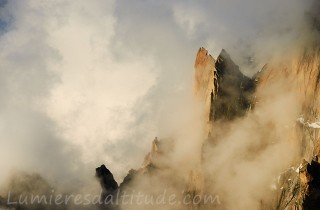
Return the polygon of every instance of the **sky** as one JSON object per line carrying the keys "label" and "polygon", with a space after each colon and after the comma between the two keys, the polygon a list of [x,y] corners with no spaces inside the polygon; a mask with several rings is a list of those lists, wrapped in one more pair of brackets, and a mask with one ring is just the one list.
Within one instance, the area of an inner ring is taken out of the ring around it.
{"label": "sky", "polygon": [[[198,1],[184,0],[164,1],[152,0],[107,0],[77,1],[67,0],[45,1],[29,0],[25,1],[13,0],[0,0],[0,7],[0,184],[12,171],[23,170],[44,174],[50,181],[71,184],[78,173],[88,178],[93,176],[95,167],[104,164],[114,173],[117,180],[121,181],[129,169],[139,167],[145,155],[150,149],[152,140],[156,137],[164,138],[172,134],[178,121],[170,118],[184,107],[192,95],[195,54],[199,47],[205,47],[215,58],[224,47],[246,75],[252,75],[271,58],[275,51],[284,50],[291,40],[296,37],[304,24],[304,14],[310,4],[300,0],[241,0],[202,0]],[[254,58],[256,64],[254,68],[248,66],[246,62],[249,56]]]}

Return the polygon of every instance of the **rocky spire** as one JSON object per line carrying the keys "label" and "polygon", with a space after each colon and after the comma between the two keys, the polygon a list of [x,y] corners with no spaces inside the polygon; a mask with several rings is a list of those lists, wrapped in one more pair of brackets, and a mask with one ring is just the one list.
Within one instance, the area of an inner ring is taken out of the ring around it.
{"label": "rocky spire", "polygon": [[249,108],[251,103],[251,96],[255,88],[255,84],[253,80],[242,73],[237,65],[233,61],[228,53],[223,49],[222,50],[215,63],[215,66],[217,74],[217,86],[216,99],[213,104],[210,105],[214,107],[215,112],[213,117],[215,121],[221,119],[229,120],[233,119],[239,116],[243,116]]}
{"label": "rocky spire", "polygon": [[230,120],[238,116],[244,115],[251,105],[251,95],[255,88],[255,84],[252,79],[242,74],[238,66],[233,61],[228,53],[223,49],[216,60],[211,56],[205,48],[200,48],[197,53],[195,64],[195,96],[201,101],[205,103],[205,112],[208,117],[210,122],[221,119]]}
{"label": "rocky spire", "polygon": [[198,51],[197,53],[194,68],[195,66],[194,87],[194,92],[197,99],[201,102],[205,104],[205,116],[209,116],[210,112],[211,100],[211,93],[212,91],[214,96],[215,95],[217,91],[218,85],[216,76],[218,75],[216,73],[217,71],[215,67],[215,60],[208,52],[205,48],[201,47]]}
{"label": "rocky spire", "polygon": [[109,195],[113,193],[118,189],[118,185],[114,178],[113,174],[109,171],[105,165],[101,165],[100,167],[96,168],[96,176],[99,180],[102,190],[101,199],[103,200]]}

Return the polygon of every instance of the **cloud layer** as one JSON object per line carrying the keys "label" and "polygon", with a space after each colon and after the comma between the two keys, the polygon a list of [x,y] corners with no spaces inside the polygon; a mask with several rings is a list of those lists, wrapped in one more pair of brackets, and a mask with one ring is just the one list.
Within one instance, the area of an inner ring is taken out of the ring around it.
{"label": "cloud layer", "polygon": [[[157,135],[168,136],[173,132],[177,121],[172,117],[172,113],[181,108],[192,97],[193,66],[194,58],[198,47],[205,46],[215,55],[223,48],[227,49],[235,60],[242,64],[247,57],[255,55],[258,63],[263,63],[276,50],[284,48],[299,31],[304,24],[303,16],[308,4],[300,0],[267,1],[256,1],[250,0],[240,1],[149,1],[139,0],[134,2],[129,0],[107,1],[23,1],[1,1],[0,42],[0,159],[1,171],[0,180],[4,180],[11,169],[20,169],[42,173],[53,181],[66,182],[80,173],[85,177],[90,177],[95,166],[106,163],[120,181],[129,168],[138,166],[149,149],[151,140]],[[246,74],[252,74],[254,70],[246,70]],[[258,49],[265,49],[262,54]]]}

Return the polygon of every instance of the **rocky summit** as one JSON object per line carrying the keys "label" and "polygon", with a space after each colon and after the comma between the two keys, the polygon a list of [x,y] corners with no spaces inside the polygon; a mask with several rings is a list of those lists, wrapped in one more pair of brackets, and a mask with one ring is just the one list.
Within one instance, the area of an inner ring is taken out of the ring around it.
{"label": "rocky summit", "polygon": [[[151,180],[161,182],[163,187],[173,186],[183,192],[183,195],[194,197],[210,192],[215,185],[215,174],[209,174],[205,166],[212,163],[210,158],[216,147],[224,138],[220,137],[227,133],[220,129],[232,129],[232,125],[245,118],[250,118],[258,113],[261,107],[270,100],[269,96],[286,97],[280,95],[290,92],[297,101],[299,109],[295,119],[291,125],[280,129],[288,147],[294,147],[298,148],[293,158],[287,168],[279,173],[265,190],[266,197],[262,196],[256,204],[257,209],[279,209],[291,210],[304,209],[313,210],[320,209],[320,187],[319,181],[320,173],[319,154],[320,142],[319,132],[320,124],[319,120],[320,60],[320,47],[318,38],[311,41],[307,41],[305,45],[292,53],[289,60],[280,60],[265,65],[256,74],[251,77],[244,75],[224,48],[216,59],[210,55],[206,49],[202,47],[197,51],[195,62],[194,91],[195,99],[201,103],[205,114],[204,123],[210,126],[206,130],[208,137],[203,142],[200,166],[189,170],[185,172],[185,179],[174,173],[176,165],[167,162],[172,156],[171,152],[175,145],[172,139],[155,139],[152,144],[151,151],[146,157],[142,167],[136,170],[131,170],[119,188],[113,188],[117,185],[113,182],[102,182],[103,189],[148,189],[140,183],[146,182],[152,184]],[[229,201],[221,201],[220,205],[193,204],[187,205],[182,209],[229,209]],[[273,122],[271,121],[265,124],[269,130],[267,135],[273,135]],[[267,145],[260,145],[259,148],[250,148],[255,151],[267,149]],[[229,193],[218,187],[212,192],[223,193]],[[111,177],[109,173],[105,173],[104,177]],[[231,182],[226,176],[224,182]],[[285,85],[274,86],[280,82]],[[271,141],[270,145],[277,144]],[[279,105],[279,109],[285,108]],[[236,169],[233,173],[239,173]],[[221,128],[221,124],[226,125]]]}

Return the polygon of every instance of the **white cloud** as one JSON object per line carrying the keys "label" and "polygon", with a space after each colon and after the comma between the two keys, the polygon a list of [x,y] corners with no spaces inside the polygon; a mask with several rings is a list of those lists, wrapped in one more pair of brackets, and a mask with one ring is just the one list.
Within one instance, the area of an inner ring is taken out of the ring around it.
{"label": "white cloud", "polygon": [[[116,177],[120,179],[130,167],[137,167],[147,151],[153,136],[171,133],[166,118],[170,117],[170,112],[183,106],[182,102],[192,91],[193,67],[196,50],[201,46],[211,48],[215,56],[224,46],[238,62],[243,55],[249,54],[247,43],[255,40],[260,50],[269,45],[268,52],[272,52],[277,46],[277,38],[283,35],[285,27],[299,25],[304,9],[299,1],[262,1],[257,2],[252,0],[240,1],[134,1],[129,0],[105,1],[94,0],[68,1],[18,1],[10,0],[1,10],[0,17],[8,21],[5,32],[0,33],[0,113],[3,131],[0,135],[0,160],[11,159],[10,163],[0,162],[6,166],[5,172],[13,167],[36,170],[44,173],[49,170],[52,177],[57,176],[66,177],[72,173],[70,165],[82,171],[89,168],[87,173],[102,162],[106,163],[111,170],[115,169]],[[259,37],[268,38],[263,43]],[[50,165],[53,160],[55,165]]]}
{"label": "white cloud", "polygon": [[195,7],[188,7],[182,4],[178,4],[173,7],[174,18],[180,28],[181,27],[187,34],[190,38],[196,33],[197,28],[201,27],[201,22],[202,24],[205,20],[206,22],[205,16],[202,12]]}
{"label": "white cloud", "polygon": [[[114,60],[110,47],[110,43],[114,37],[114,18],[109,14],[104,14],[104,9],[96,8],[92,11],[83,8],[80,14],[77,10],[73,13],[69,15],[68,23],[64,24],[50,34],[50,38],[49,42],[52,47],[57,50],[62,58],[62,61],[57,70],[62,81],[54,87],[51,92],[51,96],[48,102],[47,111],[63,130],[63,137],[83,147],[85,161],[103,161],[107,160],[108,156],[103,149],[104,145],[111,143],[121,135],[126,132],[124,126],[130,120],[132,107],[136,99],[146,93],[146,92],[154,82],[153,64],[151,58],[136,56],[132,57],[131,60],[122,60],[121,63]],[[86,18],[82,17],[82,13],[89,14]]]}
{"label": "white cloud", "polygon": [[[152,57],[131,54],[120,61],[114,58],[110,44],[115,37],[114,26],[116,20],[112,13],[114,5],[112,1],[76,1],[45,2],[31,1],[26,2],[12,1],[4,8],[14,19],[10,26],[11,30],[1,36],[2,53],[0,53],[2,86],[1,96],[2,118],[5,127],[1,137],[1,161],[5,167],[2,171],[8,171],[12,168],[41,172],[53,179],[57,178],[57,173],[61,173],[63,178],[67,180],[73,177],[65,175],[72,173],[74,166],[84,174],[94,174],[94,167],[102,163],[108,163],[115,168],[117,163],[111,163],[112,155],[105,152],[105,147],[114,144],[116,140],[121,138],[126,131],[128,122],[132,121],[132,108],[136,100],[143,95],[154,83],[155,79],[154,66]],[[53,170],[57,171],[50,175],[45,172]],[[81,162],[87,163],[86,168],[82,168]],[[121,175],[128,169],[124,168]],[[9,132],[16,129],[18,132]],[[79,163],[73,166],[74,161]],[[57,164],[48,164],[55,161]],[[5,161],[10,158],[10,162]]]}

